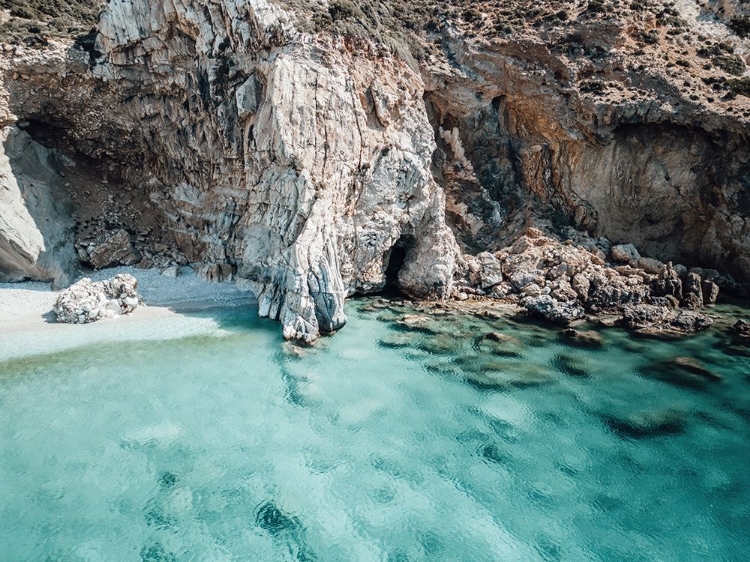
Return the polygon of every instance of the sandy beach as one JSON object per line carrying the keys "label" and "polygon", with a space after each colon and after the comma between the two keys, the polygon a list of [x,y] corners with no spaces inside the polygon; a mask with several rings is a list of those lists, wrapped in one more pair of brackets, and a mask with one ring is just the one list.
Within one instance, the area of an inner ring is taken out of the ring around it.
{"label": "sandy beach", "polygon": [[188,313],[216,307],[241,306],[254,306],[256,302],[251,292],[240,289],[233,283],[210,283],[200,278],[189,268],[182,268],[182,275],[174,278],[164,276],[156,269],[143,270],[130,267],[120,267],[83,274],[96,282],[126,272],[136,277],[139,283],[139,291],[146,305],[138,308],[131,314],[90,324],[76,325],[56,323],[52,309],[59,292],[51,290],[50,283],[34,282],[12,283],[0,283],[0,360],[8,359],[74,347],[84,341],[88,344],[125,339],[150,339],[154,337],[183,337],[219,329],[209,320]]}

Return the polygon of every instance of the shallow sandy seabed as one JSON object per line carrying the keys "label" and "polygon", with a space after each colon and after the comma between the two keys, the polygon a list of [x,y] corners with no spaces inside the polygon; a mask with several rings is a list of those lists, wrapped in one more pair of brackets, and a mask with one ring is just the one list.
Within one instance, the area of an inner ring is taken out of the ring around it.
{"label": "shallow sandy seabed", "polygon": [[[95,281],[106,279],[120,273],[129,273],[138,279],[140,292],[147,306],[140,307],[129,315],[85,325],[56,324],[52,308],[59,293],[51,290],[49,283],[35,282],[13,283],[0,283],[0,360],[75,347],[81,344],[83,338],[90,344],[114,341],[178,338],[221,329],[211,319],[189,314],[189,312],[208,308],[246,305],[255,306],[256,302],[253,295],[231,283],[210,283],[200,278],[188,268],[183,268],[183,274],[176,278],[165,277],[157,269],[141,270],[129,267],[119,267],[85,274]],[[156,324],[152,321],[157,318],[161,319]]]}

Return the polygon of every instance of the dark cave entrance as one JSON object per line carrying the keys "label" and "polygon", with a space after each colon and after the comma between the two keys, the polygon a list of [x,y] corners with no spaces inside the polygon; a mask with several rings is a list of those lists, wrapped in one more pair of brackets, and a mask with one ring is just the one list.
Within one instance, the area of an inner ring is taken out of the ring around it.
{"label": "dark cave entrance", "polygon": [[387,258],[388,262],[385,273],[385,285],[382,292],[386,295],[401,296],[402,292],[399,285],[398,276],[400,271],[404,265],[408,254],[415,244],[415,240],[413,236],[403,234],[391,249]]}

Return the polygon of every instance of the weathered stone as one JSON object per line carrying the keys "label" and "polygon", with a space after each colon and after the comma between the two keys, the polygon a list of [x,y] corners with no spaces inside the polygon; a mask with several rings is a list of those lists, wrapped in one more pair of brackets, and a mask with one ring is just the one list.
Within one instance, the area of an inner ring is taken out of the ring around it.
{"label": "weathered stone", "polygon": [[626,326],[630,328],[641,328],[661,325],[669,318],[669,312],[666,307],[644,304],[638,305],[630,305],[623,307],[622,314]]}
{"label": "weathered stone", "polygon": [[692,309],[699,309],[703,307],[703,297],[702,280],[696,273],[688,273],[684,286],[684,296],[682,306]]}
{"label": "weathered stone", "polygon": [[603,340],[601,335],[597,332],[593,330],[586,330],[566,329],[561,332],[562,337],[568,342],[581,347],[600,348],[603,346]]}
{"label": "weathered stone", "polygon": [[670,263],[665,266],[660,270],[658,279],[654,283],[653,289],[656,296],[670,296],[674,297],[680,302],[683,298],[683,285],[680,276]]}
{"label": "weathered stone", "polygon": [[89,323],[123,314],[130,313],[138,307],[141,301],[137,291],[138,282],[133,276],[126,274],[120,274],[108,280],[99,282],[93,282],[87,278],[82,279],[60,293],[53,308],[58,322],[63,323]]}
{"label": "weathered stone", "polygon": [[626,244],[624,245],[616,245],[611,247],[611,256],[614,261],[622,263],[626,263],[637,262],[641,257],[634,245],[630,244]]}
{"label": "weathered stone", "polygon": [[636,266],[646,272],[654,275],[658,275],[663,269],[665,264],[658,260],[651,258],[646,258],[642,257],[636,261]]}
{"label": "weathered stone", "polygon": [[713,305],[717,302],[720,290],[719,286],[715,283],[711,281],[707,280],[703,280],[701,285],[703,300],[703,305]]}
{"label": "weathered stone", "polygon": [[[560,301],[570,297],[564,285],[548,285],[545,280],[566,281],[591,311],[644,301],[659,261],[636,260],[649,274],[613,273],[602,266],[602,251],[618,255],[604,238],[627,240],[656,259],[693,255],[743,280],[750,279],[750,239],[743,188],[749,154],[742,96],[728,104],[681,65],[663,63],[684,55],[680,40],[661,42],[659,49],[644,49],[638,83],[615,63],[644,21],[636,9],[617,14],[590,10],[551,25],[525,26],[522,39],[477,29],[449,12],[436,49],[418,65],[408,54],[395,58],[376,42],[325,32],[307,33],[315,3],[224,0],[134,1],[108,3],[99,21],[94,49],[51,41],[42,49],[14,47],[2,61],[5,77],[0,108],[4,123],[32,117],[98,169],[97,187],[123,206],[143,195],[160,210],[165,228],[191,263],[206,264],[209,278],[231,278],[235,272],[252,283],[263,314],[282,321],[285,336],[312,342],[321,331],[334,331],[345,324],[344,297],[381,290],[387,281],[417,298],[443,298],[454,294],[471,302],[490,281],[464,263],[452,232],[461,237],[462,248],[495,249],[526,232],[509,250],[498,252],[506,280],[514,275],[516,292],[534,283]],[[703,15],[735,0],[693,10],[676,6],[686,36],[730,36],[721,21]],[[542,233],[551,218],[579,229],[563,250]],[[453,281],[467,269],[472,288],[453,292]],[[357,38],[367,36],[360,17],[345,24]],[[172,265],[142,248],[142,264]],[[392,30],[412,45],[421,44],[410,30]],[[589,56],[592,37],[605,56]],[[560,37],[583,37],[557,49]],[[572,284],[578,273],[590,284]],[[603,78],[571,81],[584,74]],[[504,288],[496,294],[517,298]],[[54,134],[62,122],[66,135]]]}
{"label": "weathered stone", "polygon": [[690,333],[706,330],[712,326],[714,322],[710,317],[690,310],[680,310],[676,317],[670,322],[671,326],[683,332]]}
{"label": "weathered stone", "polygon": [[120,265],[133,265],[139,263],[142,259],[140,255],[133,246],[130,236],[125,230],[120,229],[112,232],[108,232],[93,241],[93,247],[89,249],[85,258],[83,261],[96,269],[100,269]]}
{"label": "weathered stone", "polygon": [[522,303],[529,315],[536,317],[542,318],[556,324],[563,325],[567,325],[576,320],[583,318],[586,315],[583,309],[577,302],[569,303],[561,303],[546,294],[538,297],[530,297],[523,300]]}
{"label": "weathered stone", "polygon": [[573,289],[577,294],[580,299],[585,303],[588,299],[591,286],[590,282],[584,275],[580,274],[576,274],[572,279],[571,285]]}
{"label": "weathered stone", "polygon": [[487,290],[503,281],[502,266],[500,262],[495,256],[488,252],[484,252],[477,255],[479,262],[480,285],[483,290]]}

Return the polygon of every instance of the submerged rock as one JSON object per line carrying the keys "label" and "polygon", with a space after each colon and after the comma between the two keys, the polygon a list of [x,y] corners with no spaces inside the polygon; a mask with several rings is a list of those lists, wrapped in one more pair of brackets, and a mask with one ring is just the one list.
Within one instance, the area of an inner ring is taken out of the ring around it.
{"label": "submerged rock", "polygon": [[698,376],[707,380],[716,381],[723,380],[723,377],[714,373],[701,364],[699,361],[689,357],[678,357],[668,362],[668,365],[694,375]]}
{"label": "submerged rock", "polygon": [[581,347],[596,348],[601,348],[603,345],[603,340],[601,335],[597,332],[593,330],[580,331],[573,329],[566,329],[561,332],[561,336],[567,343]]}
{"label": "submerged rock", "polygon": [[722,381],[723,377],[711,371],[698,361],[689,357],[677,357],[672,359],[663,361],[654,365],[644,367],[640,370],[644,375],[680,386],[695,388],[701,388],[707,383],[714,383]]}
{"label": "submerged rock", "polygon": [[108,280],[99,282],[93,282],[88,278],[84,278],[60,293],[53,308],[58,322],[84,324],[129,313],[136,309],[142,302],[137,290],[138,283],[135,277],[128,274],[120,274]]}
{"label": "submerged rock", "polygon": [[607,415],[603,416],[603,421],[613,432],[622,437],[638,439],[683,433],[687,426],[687,419],[684,412],[673,410],[652,412],[643,412],[621,417]]}
{"label": "submerged rock", "polygon": [[574,377],[588,378],[590,373],[583,358],[565,353],[556,355],[552,360],[552,364],[557,370],[566,375]]}

